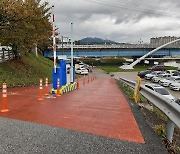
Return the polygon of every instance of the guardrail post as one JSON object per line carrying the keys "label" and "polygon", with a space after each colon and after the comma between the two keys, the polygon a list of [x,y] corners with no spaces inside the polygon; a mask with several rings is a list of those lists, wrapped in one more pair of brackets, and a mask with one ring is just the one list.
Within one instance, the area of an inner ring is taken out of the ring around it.
{"label": "guardrail post", "polygon": [[137,104],[138,100],[138,96],[140,88],[141,80],[141,79],[142,78],[138,77],[138,81],[135,87],[134,94],[134,100]]}
{"label": "guardrail post", "polygon": [[174,129],[175,125],[173,121],[172,121],[168,118],[167,124],[166,127],[166,132],[167,138],[171,143],[173,139],[173,137]]}

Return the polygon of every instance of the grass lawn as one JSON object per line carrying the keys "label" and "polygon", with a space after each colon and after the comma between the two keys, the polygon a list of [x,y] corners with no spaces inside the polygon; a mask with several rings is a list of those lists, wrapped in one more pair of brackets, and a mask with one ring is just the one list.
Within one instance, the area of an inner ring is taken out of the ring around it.
{"label": "grass lawn", "polygon": [[118,67],[120,66],[99,66],[96,68],[99,68],[105,71],[106,72],[110,73],[111,72],[136,72],[145,70],[149,67],[143,66],[135,66],[134,69],[130,70],[124,70],[120,68]]}
{"label": "grass lawn", "polygon": [[13,60],[2,63],[0,63],[0,87],[4,81],[5,82],[7,83],[7,86],[27,86],[40,83],[39,82],[39,78],[43,78],[45,80],[46,77],[48,77],[50,82],[52,79],[52,70],[53,62],[50,60],[39,55],[38,57],[31,53],[20,58],[20,60]]}
{"label": "grass lawn", "polygon": [[[137,72],[141,71],[146,70],[150,67],[148,66],[135,66],[134,69],[130,70],[124,70],[120,68],[118,67],[120,66],[97,66],[97,68],[99,68],[103,70],[108,73],[113,72]],[[177,68],[175,67],[165,67],[167,71],[168,70],[177,70]]]}

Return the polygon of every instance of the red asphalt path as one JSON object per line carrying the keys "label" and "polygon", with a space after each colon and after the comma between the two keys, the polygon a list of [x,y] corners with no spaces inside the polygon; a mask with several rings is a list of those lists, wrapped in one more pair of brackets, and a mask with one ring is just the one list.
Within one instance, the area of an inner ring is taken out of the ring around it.
{"label": "red asphalt path", "polygon": [[[0,113],[0,116],[3,117],[31,122],[69,129],[108,137],[140,143],[144,143],[144,140],[133,115],[127,101],[124,96],[120,91],[117,86],[115,82],[112,78],[97,78],[97,79],[84,86],[81,79],[80,85],[80,89],[62,95],[62,96],[55,98],[46,98],[42,101],[38,101],[38,95],[39,91],[38,87],[18,88],[8,88],[8,108],[10,111],[6,113]],[[0,106],[2,101],[0,99]]]}

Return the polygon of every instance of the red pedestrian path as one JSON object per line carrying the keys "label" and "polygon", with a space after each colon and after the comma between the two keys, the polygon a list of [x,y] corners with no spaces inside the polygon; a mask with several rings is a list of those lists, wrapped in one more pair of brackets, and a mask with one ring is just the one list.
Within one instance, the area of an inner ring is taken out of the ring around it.
{"label": "red pedestrian path", "polygon": [[0,117],[5,117],[15,119],[37,123],[79,131],[118,139],[131,141],[133,142],[144,143],[144,140],[133,115],[127,101],[124,96],[120,91],[117,86],[114,80],[110,78],[99,78],[94,81],[89,83],[84,86],[81,79],[80,85],[80,89],[69,93],[63,94],[62,96],[55,98],[46,98],[42,101],[38,101],[38,87],[18,88],[8,89],[8,108],[10,111],[6,113],[0,113]]}

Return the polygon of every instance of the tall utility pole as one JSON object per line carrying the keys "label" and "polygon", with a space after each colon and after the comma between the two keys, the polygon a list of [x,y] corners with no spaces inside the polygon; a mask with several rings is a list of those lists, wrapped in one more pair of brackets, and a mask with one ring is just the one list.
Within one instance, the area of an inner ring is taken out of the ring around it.
{"label": "tall utility pole", "polygon": [[[53,22],[52,27],[53,25],[53,45],[54,59],[54,73],[56,73],[56,46],[55,33],[55,26],[54,21],[55,23],[55,17],[53,12],[52,14],[52,18]],[[55,6],[52,6],[52,10],[54,7]],[[54,10],[53,11],[54,13]]]}
{"label": "tall utility pole", "polygon": [[71,83],[75,82],[74,81],[74,74],[73,61],[73,23],[71,23]]}

